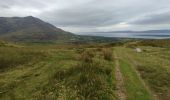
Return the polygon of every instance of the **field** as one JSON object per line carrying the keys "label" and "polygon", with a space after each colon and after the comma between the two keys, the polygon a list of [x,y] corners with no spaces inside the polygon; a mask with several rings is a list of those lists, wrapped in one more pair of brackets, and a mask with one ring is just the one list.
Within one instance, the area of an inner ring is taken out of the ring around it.
{"label": "field", "polygon": [[[166,46],[163,42],[155,41],[156,45],[152,45],[155,43],[153,41],[145,42],[131,41],[126,43],[122,43],[114,44],[116,43],[76,44],[53,44],[49,45],[35,44],[34,45],[28,44],[12,44],[4,42],[0,42],[0,99],[5,100],[12,100],[14,99],[19,100],[62,100],[168,100],[170,97],[170,48],[168,45],[169,40],[166,40]],[[142,52],[136,52],[135,47],[141,48]]]}

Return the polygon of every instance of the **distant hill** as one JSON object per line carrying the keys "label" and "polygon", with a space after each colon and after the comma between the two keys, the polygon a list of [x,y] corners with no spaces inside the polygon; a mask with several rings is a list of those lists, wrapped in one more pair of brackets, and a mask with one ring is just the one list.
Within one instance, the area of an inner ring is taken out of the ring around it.
{"label": "distant hill", "polygon": [[[139,33],[170,33],[170,30],[149,30],[147,31],[136,31]],[[134,30],[134,32],[135,32],[135,31]]]}
{"label": "distant hill", "polygon": [[139,46],[146,46],[159,47],[166,47],[164,48],[168,47],[169,49],[170,45],[170,39],[162,39],[152,40],[148,40],[144,39],[146,40],[139,40],[141,41],[137,40],[136,40],[125,43],[125,46],[135,48]]}
{"label": "distant hill", "polygon": [[[31,16],[26,16],[28,17],[0,17],[0,39],[12,41],[21,42],[72,42],[76,43],[93,42],[109,42],[116,41],[120,40],[120,38],[106,37],[102,37],[102,34],[100,37],[100,33],[140,33],[170,33],[170,30],[157,30],[139,31],[120,31],[102,32],[96,32],[96,36],[90,36],[93,34],[88,34],[89,36],[82,36],[73,34],[69,32],[67,32],[50,24],[39,19]],[[153,34],[143,34],[146,35],[155,35]]]}
{"label": "distant hill", "polygon": [[7,39],[5,40],[18,41],[60,41],[71,40],[75,35],[69,32],[67,32],[50,24],[39,19],[31,16],[27,16],[29,17],[0,17],[0,38]]}
{"label": "distant hill", "polygon": [[110,38],[98,36],[88,36],[76,35],[72,33],[68,32],[65,31],[52,25],[37,18],[30,16],[26,16],[28,17],[0,17],[0,39],[17,42],[32,42],[36,43],[47,42],[51,43],[60,42],[79,43],[98,42],[110,42],[117,41],[120,39],[116,38]]}
{"label": "distant hill", "polygon": [[170,30],[147,30],[145,31],[115,31],[101,32],[95,32],[98,33],[170,33]]}

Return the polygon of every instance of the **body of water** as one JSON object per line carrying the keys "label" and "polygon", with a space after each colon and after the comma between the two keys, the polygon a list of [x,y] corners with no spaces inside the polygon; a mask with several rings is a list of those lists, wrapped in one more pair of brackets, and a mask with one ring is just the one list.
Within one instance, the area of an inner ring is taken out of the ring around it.
{"label": "body of water", "polygon": [[102,32],[98,33],[94,33],[90,32],[92,33],[81,33],[78,35],[82,35],[97,36],[112,37],[127,38],[134,38],[149,39],[168,39],[169,38],[170,40],[170,33],[100,33]]}

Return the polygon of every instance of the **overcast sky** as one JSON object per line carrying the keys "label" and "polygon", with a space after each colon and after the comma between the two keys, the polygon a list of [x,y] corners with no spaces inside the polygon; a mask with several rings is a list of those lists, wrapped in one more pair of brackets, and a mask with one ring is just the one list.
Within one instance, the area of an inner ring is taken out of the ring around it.
{"label": "overcast sky", "polygon": [[22,16],[20,17],[29,16],[34,16],[42,19],[56,26],[72,32],[77,32],[106,31],[129,30],[139,30],[162,29],[170,29],[170,0],[0,0],[0,17],[5,17]]}

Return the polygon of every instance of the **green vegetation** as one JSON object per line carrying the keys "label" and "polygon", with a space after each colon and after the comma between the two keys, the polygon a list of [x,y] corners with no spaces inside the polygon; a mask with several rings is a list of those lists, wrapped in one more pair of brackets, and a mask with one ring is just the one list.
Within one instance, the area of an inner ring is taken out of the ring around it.
{"label": "green vegetation", "polygon": [[0,58],[0,69],[4,69],[10,67],[14,67],[20,65],[32,63],[36,63],[36,62],[44,59],[46,55],[45,56],[45,52],[39,50],[27,48],[23,48],[7,47],[1,47],[0,50],[0,55],[1,53]]}
{"label": "green vegetation", "polygon": [[67,99],[71,100],[80,99],[84,99],[89,100],[93,99],[102,100],[113,100],[117,98],[114,91],[115,89],[115,83],[113,74],[114,70],[114,63],[111,61],[104,60],[102,56],[102,52],[92,48],[85,48],[82,50],[79,48],[73,50],[74,47],[62,47],[58,48],[54,46],[24,46],[19,47],[0,47],[0,53],[2,54],[0,58],[0,62],[2,66],[0,70],[3,72],[0,75],[0,85],[1,83],[0,92],[0,98],[5,99]]}
{"label": "green vegetation", "polygon": [[169,61],[170,59],[168,53],[169,55],[169,50],[168,48],[152,47],[141,47],[144,51],[143,53],[139,54],[132,52],[134,51],[128,50],[127,53],[131,54],[131,59],[135,60],[137,64],[136,65],[136,69],[140,72],[141,76],[146,82],[149,86],[158,96],[160,98],[163,100],[168,100],[170,92],[170,72],[169,65],[170,65]]}
{"label": "green vegetation", "polygon": [[103,55],[105,60],[112,61],[113,59],[113,50],[108,48],[107,49],[103,49]]}
{"label": "green vegetation", "polygon": [[[138,45],[138,42],[136,42],[128,43],[128,46],[130,43],[130,48],[117,48],[117,52],[118,52],[121,58],[127,60],[127,62],[132,64],[140,74],[141,78],[145,81],[146,84],[150,89],[155,96],[155,98],[159,98],[161,100],[169,100],[170,96],[170,71],[169,67],[170,63],[169,62],[170,58],[169,53],[170,55],[170,49],[168,45],[169,45],[170,41],[168,40],[152,40],[151,43],[148,41],[146,41],[148,42],[142,41],[146,43],[145,46],[139,46],[141,45],[140,41]],[[142,52],[141,53],[137,53],[134,48],[137,48],[135,47],[141,48]],[[154,46],[150,44],[152,44],[156,45]],[[133,47],[132,49],[131,47],[132,45]]]}
{"label": "green vegetation", "polygon": [[120,63],[122,73],[124,77],[126,91],[127,93],[127,100],[153,100],[153,98],[146,89],[142,83],[137,75],[137,72],[136,74],[135,69],[133,69],[131,65],[130,65],[125,61],[121,60]]}
{"label": "green vegetation", "polygon": [[164,39],[162,40],[146,40],[136,41],[128,43],[126,43],[126,46],[129,47],[133,48],[139,46],[146,46],[159,47],[166,47],[167,48],[168,47],[169,49],[170,45],[170,39]]}
{"label": "green vegetation", "polygon": [[[5,100],[17,99],[28,100],[69,100],[119,100],[119,96],[117,93],[117,77],[115,75],[115,66],[117,65],[120,69],[123,79],[125,91],[125,95],[127,100],[152,100],[155,98],[162,100],[168,100],[170,96],[170,61],[169,63],[170,57],[170,49],[167,44],[163,45],[151,46],[149,42],[148,45],[140,45],[141,41],[132,41],[125,43],[96,43],[74,44],[40,44],[42,43],[34,44],[27,44],[19,45],[6,42],[2,41],[0,45],[0,99]],[[141,53],[137,53],[134,48],[141,48],[142,52]],[[114,57],[113,52],[117,54],[117,57]],[[115,61],[118,61],[119,64],[116,64]]]}
{"label": "green vegetation", "polygon": [[[63,85],[63,86],[66,90],[59,93],[58,92],[58,96],[62,95],[66,95],[65,96],[64,98],[67,100],[71,99],[72,100],[78,99],[89,100],[97,99],[98,100],[113,100],[115,99],[114,90],[114,85],[112,79],[113,75],[112,77],[113,70],[112,68],[113,64],[110,62],[106,61],[102,61],[102,59],[93,58],[93,61],[88,59],[92,59],[91,57],[95,56],[88,51],[87,51],[83,53],[83,57],[82,61],[77,64],[77,65],[65,70],[63,70],[57,71],[53,78],[54,78],[54,82],[52,83],[59,83]],[[58,89],[59,92],[61,90],[57,88],[60,86],[58,86],[54,89]],[[85,55],[85,59],[84,57]]]}
{"label": "green vegetation", "polygon": [[[35,61],[33,61],[35,63],[29,64],[24,64],[18,65],[14,68],[7,69],[0,74],[0,85],[1,83],[0,92],[0,98],[3,99],[7,100],[10,99],[38,99],[43,98],[43,91],[45,91],[44,88],[48,87],[47,83],[48,84],[50,80],[54,75],[60,68],[66,68],[71,67],[71,66],[76,64],[76,61],[74,61],[74,52],[70,50],[55,50],[47,48],[35,48],[36,50],[41,51],[41,50],[48,55],[45,59],[41,60],[39,59],[36,54],[34,56],[37,60]],[[34,46],[32,49],[32,46],[30,49],[34,50]],[[20,51],[19,51],[15,53],[18,53],[19,55]],[[47,92],[45,95],[49,95]],[[14,48],[13,49],[11,48],[10,50],[13,50]],[[32,61],[31,59],[28,62]],[[40,60],[38,61],[37,62],[38,59]],[[20,50],[22,49],[21,47]]]}

